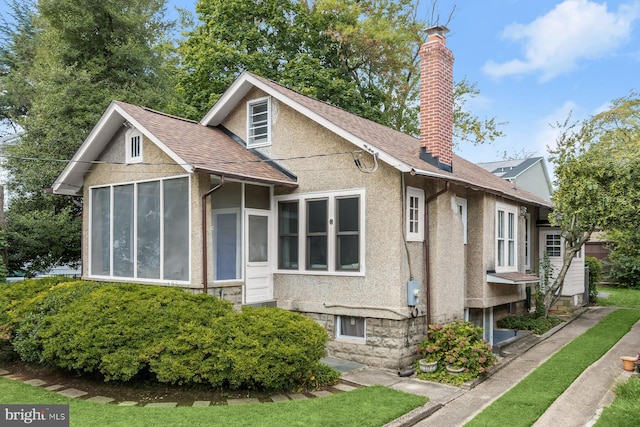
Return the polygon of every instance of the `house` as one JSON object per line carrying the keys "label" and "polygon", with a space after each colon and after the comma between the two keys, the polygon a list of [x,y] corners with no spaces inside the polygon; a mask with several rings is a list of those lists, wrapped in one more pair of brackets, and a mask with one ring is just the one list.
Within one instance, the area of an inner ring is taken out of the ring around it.
{"label": "house", "polygon": [[332,338],[327,347],[327,354],[375,366],[395,369],[409,365],[416,357],[416,344],[424,337],[428,324],[466,318],[484,327],[487,338],[492,341],[494,315],[525,310],[526,288],[538,281],[525,264],[536,265],[539,248],[532,224],[551,203],[496,176],[452,153],[452,54],[445,44],[446,27],[428,29],[428,41],[421,47],[421,136],[412,137],[313,99],[251,73],[243,72],[199,123],[114,100],[53,185],[54,193],[83,196],[83,277],[92,280],[121,281],[180,287],[193,292],[204,292],[232,301],[236,306],[268,304],[303,313],[323,325]]}
{"label": "house", "polygon": [[543,157],[529,157],[529,158],[480,163],[477,165],[512,183],[517,187],[524,189],[546,200],[550,201],[553,192],[550,177]]}
{"label": "house", "polygon": [[[550,177],[543,157],[532,157],[528,158],[482,163],[478,165],[518,187],[528,191],[546,200],[551,200],[552,188]],[[589,246],[585,246],[576,256],[573,260],[566,276],[560,298],[554,308],[572,310],[589,302],[589,292],[588,283],[585,279],[585,251]],[[546,253],[549,257],[553,278],[563,265],[564,245],[564,239],[559,228],[551,226],[548,217],[552,210],[543,210],[536,223],[540,242],[540,259]],[[527,268],[531,268],[531,264],[526,261]],[[534,265],[534,270],[539,271],[538,267]]]}

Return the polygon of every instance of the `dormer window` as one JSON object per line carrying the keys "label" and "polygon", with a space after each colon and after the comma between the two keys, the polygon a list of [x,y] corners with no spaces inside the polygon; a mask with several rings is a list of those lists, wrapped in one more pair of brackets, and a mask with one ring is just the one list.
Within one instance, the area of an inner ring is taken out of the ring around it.
{"label": "dormer window", "polygon": [[143,160],[143,135],[139,130],[135,129],[131,129],[126,132],[126,163],[141,163]]}
{"label": "dormer window", "polygon": [[247,147],[252,148],[269,145],[271,144],[271,119],[271,105],[269,97],[248,101],[247,112],[247,136]]}

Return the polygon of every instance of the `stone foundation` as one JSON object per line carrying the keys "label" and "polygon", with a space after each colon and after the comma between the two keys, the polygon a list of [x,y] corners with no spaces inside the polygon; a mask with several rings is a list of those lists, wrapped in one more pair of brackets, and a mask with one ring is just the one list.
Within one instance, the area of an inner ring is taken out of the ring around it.
{"label": "stone foundation", "polygon": [[554,304],[550,309],[550,311],[571,313],[582,306],[584,301],[584,294],[577,294],[572,296],[561,296]]}
{"label": "stone foundation", "polygon": [[426,317],[421,317],[397,320],[374,318],[366,318],[365,339],[336,338],[336,315],[316,313],[302,313],[316,321],[326,329],[331,339],[327,346],[327,355],[364,364],[370,366],[396,370],[406,368],[412,365],[419,357],[417,350],[417,344],[426,336]]}

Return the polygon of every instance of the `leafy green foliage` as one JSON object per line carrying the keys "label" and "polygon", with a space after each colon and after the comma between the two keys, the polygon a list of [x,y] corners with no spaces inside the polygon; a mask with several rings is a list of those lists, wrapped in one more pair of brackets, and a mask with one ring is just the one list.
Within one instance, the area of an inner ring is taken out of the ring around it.
{"label": "leafy green foliage", "polygon": [[12,196],[8,214],[8,243],[11,255],[9,263],[10,270],[21,271],[28,268],[27,274],[61,264],[77,263],[80,258],[80,224],[75,220],[82,207],[70,197],[56,197],[42,193],[50,186],[89,133],[111,100],[116,99],[159,109],[174,103],[175,59],[167,36],[174,27],[163,17],[165,0],[126,0],[77,2],[72,0],[43,0],[25,7],[15,2],[14,15],[18,17],[15,25],[3,25],[4,38],[0,42],[0,87],[10,93],[8,97],[2,96],[1,117],[21,131],[18,140],[4,148],[4,167],[9,172],[8,188]]}
{"label": "leafy green foliage", "polygon": [[42,328],[46,329],[48,318],[77,298],[103,285],[94,282],[72,281],[68,282],[64,279],[60,279],[58,284],[40,292],[32,298],[26,300],[16,309],[13,315],[15,326],[15,335],[12,341],[13,348],[23,361],[43,363],[43,344],[39,333]]}
{"label": "leafy green foliage", "polygon": [[597,258],[593,257],[585,257],[585,264],[589,270],[589,303],[593,304],[597,303],[597,286],[603,278],[603,265],[602,261]]}
{"label": "leafy green foliage", "polygon": [[611,240],[609,257],[610,266],[609,279],[620,287],[640,289],[640,231],[635,227],[624,229],[617,229],[607,233],[607,238]]}
{"label": "leafy green foliage", "polygon": [[175,383],[208,383],[215,387],[255,388],[279,390],[290,389],[305,383],[312,383],[322,376],[330,379],[334,377],[326,372],[326,368],[318,368],[318,361],[324,354],[324,347],[328,338],[326,331],[312,320],[299,314],[280,309],[266,308],[244,308],[242,312],[220,318],[211,327],[191,322],[181,326],[177,338],[167,343],[167,348],[151,366],[160,381]]}
{"label": "leafy green foliage", "polygon": [[476,326],[469,322],[457,321],[445,325],[437,324],[429,325],[427,335],[423,341],[418,345],[418,349],[422,356],[430,361],[438,361],[443,365],[452,365],[456,367],[464,367],[464,380],[475,378],[488,371],[497,363],[497,359],[487,341],[483,339],[482,328]]}
{"label": "leafy green foliage", "polygon": [[36,280],[32,279],[18,282],[0,284],[0,329],[3,339],[9,339],[13,337],[14,330],[17,325],[24,320],[26,313],[23,308],[34,298],[51,287],[61,282],[72,280],[62,277],[48,277]]}
{"label": "leafy green foliage", "polygon": [[216,318],[231,313],[231,304],[203,295],[191,295],[178,288],[159,287],[127,284],[119,285],[104,285],[81,296],[47,318],[47,327],[40,330],[39,335],[43,343],[42,359],[66,369],[100,373],[108,380],[129,380],[149,367],[150,362],[157,357],[165,347],[165,343],[183,323],[190,322],[207,326]]}
{"label": "leafy green foliage", "polygon": [[[418,1],[410,0],[322,0],[311,2],[296,0],[270,0],[258,2],[247,0],[200,0],[195,7],[201,23],[187,34],[187,39],[180,47],[182,65],[179,89],[190,106],[186,111],[189,118],[200,119],[242,71],[249,71],[278,82],[294,90],[408,134],[418,135],[419,89],[419,49],[426,39],[425,29],[432,25],[417,16]],[[476,85],[464,80],[456,85],[454,92],[455,105],[454,116],[456,140],[477,143],[493,140],[503,135],[495,119],[481,120],[464,109],[465,101],[478,95]]]}
{"label": "leafy green foliage", "polygon": [[[0,227],[0,282],[6,281],[7,273],[6,260],[5,256],[6,252],[6,241],[5,232],[4,228]],[[0,195],[1,198],[4,195],[0,194]]]}
{"label": "leafy green foliage", "polygon": [[316,387],[337,381],[340,373],[320,363],[328,336],[325,330],[313,320],[299,314],[276,308],[246,308],[240,313],[233,311],[230,303],[202,294],[190,294],[178,288],[125,284],[105,284],[56,278],[48,278],[4,285],[0,289],[0,308],[4,309],[0,318],[5,338],[10,339],[14,349],[23,361],[52,364],[70,370],[99,373],[107,380],[125,381],[150,376],[161,382],[184,384],[204,383],[213,387],[250,388],[280,390]]}
{"label": "leafy green foliage", "polygon": [[542,335],[554,327],[562,323],[562,320],[553,316],[508,316],[497,321],[497,326],[500,328],[516,330],[523,330],[530,331],[538,335]]}
{"label": "leafy green foliage", "polygon": [[595,230],[633,229],[640,220],[637,207],[640,200],[640,96],[633,92],[628,96],[613,100],[610,109],[578,124],[568,124],[568,120],[562,126],[563,132],[549,158],[555,167],[556,189],[552,197],[555,205],[554,213],[549,218],[552,224],[561,228],[565,239],[562,266],[546,295],[545,304],[548,310],[560,293],[567,272],[574,257]]}

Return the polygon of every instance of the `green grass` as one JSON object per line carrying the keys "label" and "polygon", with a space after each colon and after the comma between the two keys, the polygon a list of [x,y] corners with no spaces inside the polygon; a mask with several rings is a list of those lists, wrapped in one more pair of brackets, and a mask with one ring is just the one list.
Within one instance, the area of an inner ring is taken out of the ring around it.
{"label": "green grass", "polygon": [[160,408],[132,407],[122,407],[111,404],[101,404],[73,399],[13,380],[0,378],[0,401],[4,404],[18,403],[41,404],[70,404],[70,426],[121,426],[125,427],[164,426],[268,426],[381,426],[427,402],[426,398],[401,392],[380,386],[365,387],[327,397],[279,403],[266,403],[223,406]]}
{"label": "green grass", "polygon": [[609,306],[633,308],[640,308],[640,289],[632,289],[598,286],[597,290],[600,292],[604,292],[609,294],[609,298],[598,298],[598,305],[603,306]]}
{"label": "green grass", "polygon": [[640,378],[630,378],[627,382],[618,384],[615,389],[616,398],[612,405],[604,409],[595,426],[628,426],[637,425],[640,412]]}
{"label": "green grass", "polygon": [[471,426],[494,426],[496,419],[500,419],[500,424],[512,427],[521,426],[531,426],[546,410],[586,368],[605,354],[640,319],[640,310],[632,310],[620,309],[613,312],[596,325],[575,339],[560,350],[518,384],[489,406],[466,425]]}

